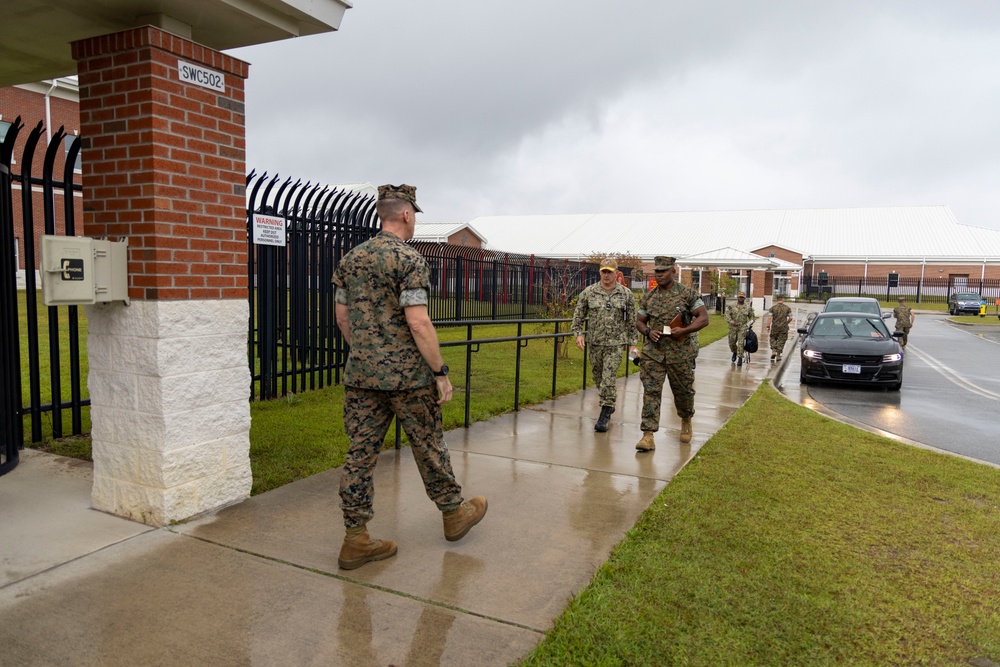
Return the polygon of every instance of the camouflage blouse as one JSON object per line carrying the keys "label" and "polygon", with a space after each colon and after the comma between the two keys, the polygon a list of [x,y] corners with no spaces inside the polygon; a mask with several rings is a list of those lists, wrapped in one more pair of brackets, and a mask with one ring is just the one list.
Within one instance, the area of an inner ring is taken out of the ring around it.
{"label": "camouflage blouse", "polygon": [[912,311],[910,307],[904,304],[900,304],[895,307],[893,311],[893,315],[896,321],[895,325],[896,329],[909,329],[912,325]]}
{"label": "camouflage blouse", "polygon": [[585,320],[589,319],[588,332],[588,344],[594,346],[611,346],[632,345],[636,343],[637,335],[635,326],[636,314],[635,298],[630,289],[617,283],[609,295],[599,283],[595,283],[583,290],[579,296],[571,328],[574,336],[583,333]]}
{"label": "camouflage blouse", "polygon": [[768,309],[772,316],[770,327],[772,332],[777,333],[783,331],[787,331],[789,327],[789,317],[791,313],[790,307],[783,303],[776,303]]}
{"label": "camouflage blouse", "polygon": [[428,265],[420,254],[394,234],[383,231],[375,237],[355,247],[341,261],[334,272],[333,282],[337,289],[336,302],[348,305],[351,336],[351,346],[343,381],[346,386],[391,391],[425,386],[434,383],[432,371],[420,353],[405,318],[405,306],[426,304],[430,281]]}
{"label": "camouflage blouse", "polygon": [[[646,324],[652,329],[663,330],[678,313],[682,313],[693,318],[694,310],[705,306],[700,296],[693,288],[675,282],[671,288],[667,289],[656,287],[645,293],[641,298],[639,303],[638,314],[647,316]],[[665,364],[690,363],[698,354],[697,336],[688,335],[684,341],[678,341],[671,336],[662,337],[657,344],[647,339],[643,344],[642,357]]]}

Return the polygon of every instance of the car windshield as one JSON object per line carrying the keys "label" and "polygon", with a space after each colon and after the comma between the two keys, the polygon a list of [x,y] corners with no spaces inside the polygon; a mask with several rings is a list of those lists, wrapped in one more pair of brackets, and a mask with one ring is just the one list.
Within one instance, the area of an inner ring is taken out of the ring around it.
{"label": "car windshield", "polygon": [[957,300],[973,300],[977,301],[981,300],[980,294],[976,293],[959,293],[955,295]]}
{"label": "car windshield", "polygon": [[882,340],[892,337],[881,318],[872,317],[837,315],[839,316],[821,316],[816,318],[810,335],[820,337],[832,337],[849,338],[858,337],[875,340]]}
{"label": "car windshield", "polygon": [[829,299],[823,311],[830,312],[847,312],[868,313],[881,315],[881,309],[878,302],[858,299]]}

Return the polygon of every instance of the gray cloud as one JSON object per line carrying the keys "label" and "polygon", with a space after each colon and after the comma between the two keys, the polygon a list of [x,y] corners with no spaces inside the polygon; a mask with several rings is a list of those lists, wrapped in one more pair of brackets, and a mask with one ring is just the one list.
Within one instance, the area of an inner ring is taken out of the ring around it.
{"label": "gray cloud", "polygon": [[401,0],[359,0],[345,17],[341,32],[238,50],[233,54],[252,63],[248,89],[248,162],[257,169],[331,183],[407,181],[418,185],[427,220],[466,220],[488,214],[932,204],[948,204],[962,223],[1000,228],[1000,197],[995,191],[1000,161],[993,116],[1000,100],[1000,8],[993,2],[767,3],[556,0],[518,4],[453,0],[418,3]]}

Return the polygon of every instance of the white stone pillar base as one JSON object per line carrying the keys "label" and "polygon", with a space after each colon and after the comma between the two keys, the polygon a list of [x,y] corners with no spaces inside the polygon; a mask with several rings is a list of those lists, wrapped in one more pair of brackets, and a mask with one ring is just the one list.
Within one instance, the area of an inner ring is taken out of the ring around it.
{"label": "white stone pillar base", "polygon": [[88,306],[88,349],[94,471],[92,501],[95,508],[151,525],[161,526],[248,498],[252,481],[249,458],[250,376],[246,352],[248,305],[245,300],[169,301],[133,300],[130,306],[117,303]]}

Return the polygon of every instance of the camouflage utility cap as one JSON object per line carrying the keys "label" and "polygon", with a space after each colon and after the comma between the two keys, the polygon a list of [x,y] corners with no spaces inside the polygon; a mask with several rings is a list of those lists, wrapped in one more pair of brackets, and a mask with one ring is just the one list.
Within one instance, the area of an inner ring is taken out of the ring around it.
{"label": "camouflage utility cap", "polygon": [[614,258],[610,257],[606,257],[601,260],[600,265],[600,271],[616,271],[618,267],[617,262]]}
{"label": "camouflage utility cap", "polygon": [[675,264],[677,258],[664,256],[656,256],[654,259],[654,270],[658,271],[671,269]]}
{"label": "camouflage utility cap", "polygon": [[737,295],[737,297],[746,297],[746,292],[742,291],[739,291]]}
{"label": "camouflage utility cap", "polygon": [[378,200],[389,199],[401,199],[412,204],[417,213],[423,211],[417,204],[415,195],[416,187],[411,185],[403,184],[396,186],[389,184],[379,186],[378,191]]}

